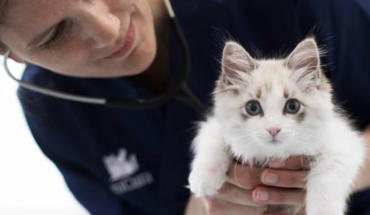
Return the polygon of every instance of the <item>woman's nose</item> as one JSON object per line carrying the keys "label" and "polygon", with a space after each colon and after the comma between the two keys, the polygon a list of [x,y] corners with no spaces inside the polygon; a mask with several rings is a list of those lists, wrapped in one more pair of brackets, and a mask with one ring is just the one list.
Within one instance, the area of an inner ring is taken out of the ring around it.
{"label": "woman's nose", "polygon": [[120,31],[120,22],[119,18],[107,11],[97,11],[91,10],[86,13],[84,18],[85,22],[81,24],[85,27],[85,33],[89,42],[93,47],[98,49],[103,48],[107,46],[112,46],[116,42],[119,37]]}

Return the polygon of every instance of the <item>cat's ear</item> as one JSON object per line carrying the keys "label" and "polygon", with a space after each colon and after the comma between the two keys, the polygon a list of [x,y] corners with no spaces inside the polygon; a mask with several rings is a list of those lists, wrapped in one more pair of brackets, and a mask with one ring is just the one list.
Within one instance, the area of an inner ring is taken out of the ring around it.
{"label": "cat's ear", "polygon": [[285,62],[286,67],[287,67],[293,71],[293,77],[298,85],[305,90],[309,89],[312,86],[316,86],[320,84],[321,69],[320,56],[320,51],[318,48],[316,41],[312,38],[308,38],[301,42],[297,46],[292,53],[288,57]]}
{"label": "cat's ear", "polygon": [[225,85],[230,85],[237,84],[244,81],[241,76],[251,73],[256,67],[256,63],[255,61],[242,46],[237,43],[233,42],[227,42],[224,49],[223,53],[222,64],[222,83]]}

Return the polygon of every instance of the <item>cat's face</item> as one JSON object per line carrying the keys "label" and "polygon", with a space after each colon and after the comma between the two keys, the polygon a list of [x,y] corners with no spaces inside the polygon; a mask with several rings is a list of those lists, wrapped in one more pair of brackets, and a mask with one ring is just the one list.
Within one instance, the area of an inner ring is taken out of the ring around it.
{"label": "cat's face", "polygon": [[276,156],[298,154],[315,150],[319,143],[309,143],[320,131],[320,129],[331,114],[333,109],[331,101],[330,86],[320,72],[320,58],[316,43],[311,38],[302,42],[287,59],[279,60],[253,60],[242,47],[235,43],[228,43],[225,48],[223,62],[223,72],[215,92],[216,110],[216,116],[221,120],[225,135],[234,152],[239,151],[241,153],[246,150],[250,151],[256,150],[256,155],[262,152],[267,156]]}

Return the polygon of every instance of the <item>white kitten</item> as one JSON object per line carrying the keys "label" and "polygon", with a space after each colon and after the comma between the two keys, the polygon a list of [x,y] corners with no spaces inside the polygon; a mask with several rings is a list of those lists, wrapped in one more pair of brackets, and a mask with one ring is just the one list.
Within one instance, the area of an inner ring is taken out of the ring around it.
{"label": "white kitten", "polygon": [[311,165],[307,181],[306,208],[307,215],[343,215],[346,210],[346,201],[355,177],[364,160],[365,152],[363,141],[359,134],[352,129],[347,120],[338,111],[332,101],[331,87],[324,75],[321,73],[320,54],[314,39],[309,38],[300,43],[287,59],[255,60],[239,45],[233,42],[228,42],[224,50],[222,64],[222,72],[214,93],[214,108],[213,113],[207,120],[201,124],[198,134],[194,141],[194,151],[195,155],[189,180],[191,190],[197,197],[215,195],[226,179],[226,175],[233,158],[239,158],[244,162],[253,165],[252,160],[260,164],[266,163],[269,158],[284,159],[296,155],[314,156],[315,160]]}

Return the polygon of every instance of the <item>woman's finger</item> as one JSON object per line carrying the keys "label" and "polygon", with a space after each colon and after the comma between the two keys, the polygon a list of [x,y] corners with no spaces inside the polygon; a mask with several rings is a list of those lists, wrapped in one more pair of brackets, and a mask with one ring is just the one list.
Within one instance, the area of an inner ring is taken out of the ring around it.
{"label": "woman's finger", "polygon": [[306,215],[306,213],[304,212],[299,212],[295,213],[265,213],[262,215]]}
{"label": "woman's finger", "polygon": [[308,174],[308,171],[298,171],[280,170],[270,169],[266,169],[262,171],[261,175],[261,179],[260,179],[264,184],[276,187],[289,188],[305,188],[307,183],[306,179]]}
{"label": "woman's finger", "polygon": [[240,205],[238,205],[212,198],[205,198],[204,201],[205,207],[208,215],[231,215],[229,214],[235,215],[246,215],[244,214],[253,215],[261,215],[267,211],[267,206],[263,207],[252,207]]}
{"label": "woman's finger", "polygon": [[304,206],[302,209],[297,212],[293,213],[271,213],[267,212],[262,215],[306,215],[306,211]]}
{"label": "woman's finger", "polygon": [[253,192],[252,197],[253,195],[253,200],[259,203],[267,204],[272,205],[291,205],[304,206],[305,200],[305,195],[306,193],[304,189],[293,189],[266,187],[257,187]]}
{"label": "woman's finger", "polygon": [[260,178],[260,177],[262,170],[261,168],[249,168],[251,167],[241,165],[237,163],[233,162],[229,169],[227,173],[227,180],[228,182],[244,189],[251,190],[258,186],[262,184]]}
{"label": "woman's finger", "polygon": [[268,161],[268,166],[272,168],[278,169],[293,170],[300,170],[309,169],[310,165],[313,160],[313,157],[305,156],[292,156],[283,161],[283,160],[272,159]]}
{"label": "woman's finger", "polygon": [[252,194],[252,190],[246,190],[232,184],[228,183],[224,183],[223,187],[217,192],[219,193],[213,197],[227,202],[236,204],[240,205],[256,207],[261,207],[266,206],[266,204],[258,203],[253,200]]}

